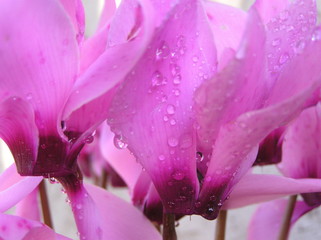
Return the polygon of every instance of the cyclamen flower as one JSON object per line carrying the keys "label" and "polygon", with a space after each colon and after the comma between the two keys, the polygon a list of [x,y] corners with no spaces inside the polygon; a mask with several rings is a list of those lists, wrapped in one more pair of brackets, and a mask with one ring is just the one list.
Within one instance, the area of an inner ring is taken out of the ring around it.
{"label": "cyclamen flower", "polygon": [[[100,220],[99,208],[95,199],[91,198],[82,184],[82,178],[77,166],[77,156],[84,144],[92,141],[94,129],[106,118],[108,106],[113,93],[113,89],[123,78],[139,58],[150,39],[150,32],[154,27],[154,15],[147,1],[138,1],[134,5],[124,4],[133,11],[129,15],[125,7],[119,10],[112,20],[110,20],[115,10],[111,5],[110,11],[105,11],[101,27],[93,37],[85,41],[83,40],[84,16],[81,2],[77,0],[51,0],[46,2],[39,0],[17,0],[13,1],[5,0],[0,2],[0,97],[0,136],[8,145],[14,157],[18,172],[25,176],[40,176],[57,178],[64,186],[72,203],[75,218],[81,238],[94,239],[101,239],[107,236]],[[119,26],[119,22],[126,23]],[[92,227],[88,228],[89,222]],[[114,31],[116,25],[118,30]]]}
{"label": "cyclamen flower", "polygon": [[[244,33],[230,18],[225,23],[219,16],[223,14],[239,21],[245,15],[236,10],[213,3],[188,0],[182,0],[169,9],[167,5],[157,4],[158,9],[167,12],[166,17],[160,18],[159,28],[155,31],[150,46],[117,91],[110,109],[109,124],[121,143],[125,143],[145,169],[153,182],[164,206],[165,212],[179,214],[199,214],[209,219],[215,219],[219,210],[235,186],[250,168],[256,159],[258,144],[272,131],[284,125],[297,116],[306,105],[315,103],[316,97],[312,95],[320,85],[321,72],[317,61],[321,56],[321,44],[316,25],[316,10],[314,2],[309,0],[286,3],[273,2],[273,6],[258,0],[249,12]],[[228,44],[223,44],[224,38],[235,32],[234,36],[244,36]],[[215,24],[229,30],[218,36],[219,29]]]}
{"label": "cyclamen flower", "polygon": [[[320,116],[321,110],[319,103],[317,106],[311,107],[303,111],[300,116],[287,127],[282,145],[282,161],[278,166],[283,175],[297,179],[320,179],[320,158],[319,149],[321,133],[320,129],[321,120]],[[252,222],[249,228],[249,234],[248,239],[276,239],[277,235],[279,231],[277,222],[281,223],[287,204],[287,200],[280,200],[270,202],[260,205],[252,218]],[[296,201],[294,210],[291,221],[291,227],[304,214],[320,206],[321,202],[321,192],[313,192],[301,194],[304,201]]]}

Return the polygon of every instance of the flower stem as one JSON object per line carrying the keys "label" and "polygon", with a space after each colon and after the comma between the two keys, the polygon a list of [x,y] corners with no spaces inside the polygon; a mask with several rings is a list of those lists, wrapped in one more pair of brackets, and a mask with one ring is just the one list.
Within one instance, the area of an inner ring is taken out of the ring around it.
{"label": "flower stem", "polygon": [[44,222],[46,225],[53,229],[53,225],[52,221],[51,216],[49,205],[46,188],[44,180],[42,180],[39,186],[39,190],[41,202],[42,211]]}
{"label": "flower stem", "polygon": [[215,240],[224,240],[225,238],[225,230],[226,226],[227,212],[226,210],[221,210],[217,219],[216,225],[215,236]]}
{"label": "flower stem", "polygon": [[291,220],[296,203],[297,197],[297,195],[294,195],[290,197],[288,203],[285,213],[282,223],[278,238],[278,240],[287,240],[291,224]]}
{"label": "flower stem", "polygon": [[177,237],[175,227],[175,214],[167,213],[164,212],[163,215],[163,240],[177,240]]}

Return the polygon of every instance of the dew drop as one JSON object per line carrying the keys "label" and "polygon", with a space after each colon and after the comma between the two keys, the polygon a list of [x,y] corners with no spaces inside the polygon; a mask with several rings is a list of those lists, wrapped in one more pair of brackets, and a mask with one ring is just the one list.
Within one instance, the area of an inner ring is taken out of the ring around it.
{"label": "dew drop", "polygon": [[181,83],[181,76],[182,75],[178,74],[173,78],[173,82],[176,86],[177,85]]}
{"label": "dew drop", "polygon": [[193,56],[192,59],[193,62],[196,63],[197,63],[199,59],[198,58],[197,56]]}
{"label": "dew drop", "polygon": [[321,40],[321,28],[316,28],[314,32],[313,33],[311,40],[314,41],[316,41]]}
{"label": "dew drop", "polygon": [[173,105],[169,104],[166,109],[166,110],[169,115],[173,115],[175,112],[175,107]]}
{"label": "dew drop", "polygon": [[172,64],[170,67],[170,69],[172,76],[175,76],[180,73],[180,67],[176,64]]}
{"label": "dew drop", "polygon": [[286,21],[287,20],[289,16],[289,13],[286,9],[284,12],[283,10],[280,14],[280,19],[284,21]]}
{"label": "dew drop", "polygon": [[152,84],[153,88],[154,87],[162,85],[164,83],[163,80],[164,80],[163,76],[159,71],[155,71],[152,75],[152,80],[151,78]]}
{"label": "dew drop", "polygon": [[163,119],[166,123],[169,119],[168,116],[165,115]]}
{"label": "dew drop", "polygon": [[49,180],[50,184],[55,184],[59,182],[54,178],[54,177],[50,177]]}
{"label": "dew drop", "polygon": [[156,59],[158,60],[162,59],[166,59],[170,54],[170,50],[167,43],[163,41],[161,44],[161,45],[156,51]]}
{"label": "dew drop", "polygon": [[27,93],[26,95],[26,99],[29,100],[31,100],[33,97],[32,93]]}
{"label": "dew drop", "polygon": [[185,37],[182,35],[180,35],[177,39],[177,45],[178,47],[182,47],[185,46]]}
{"label": "dew drop", "polygon": [[82,204],[78,203],[77,205],[76,203],[76,209],[80,210],[81,208],[82,210]]}
{"label": "dew drop", "polygon": [[119,149],[123,149],[127,148],[128,144],[124,141],[122,136],[120,135],[115,135],[114,138],[114,143],[115,147]]}
{"label": "dew drop", "polygon": [[281,41],[279,38],[277,38],[272,41],[272,46],[275,47],[280,45]]}
{"label": "dew drop", "polygon": [[196,159],[198,162],[202,162],[204,159],[204,155],[200,152],[196,152]]}
{"label": "dew drop", "polygon": [[279,61],[280,62],[278,63],[283,64],[287,62],[289,58],[289,54],[288,53],[284,53],[280,56]]}
{"label": "dew drop", "polygon": [[178,145],[178,141],[177,138],[173,137],[170,137],[168,140],[168,145],[171,147],[176,147]]}
{"label": "dew drop", "polygon": [[170,121],[170,125],[174,126],[175,124],[176,126],[176,120],[175,119],[171,119]]}
{"label": "dew drop", "polygon": [[178,180],[176,181],[180,181],[183,180],[185,176],[182,172],[178,171],[174,172],[172,175],[173,179]]}
{"label": "dew drop", "polygon": [[163,155],[159,155],[158,158],[160,161],[164,161],[165,160],[165,156]]}

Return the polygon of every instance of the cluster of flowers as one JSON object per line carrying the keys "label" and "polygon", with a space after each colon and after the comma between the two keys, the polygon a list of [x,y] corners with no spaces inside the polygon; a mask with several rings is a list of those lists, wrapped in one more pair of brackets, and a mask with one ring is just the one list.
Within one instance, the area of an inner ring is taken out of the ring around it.
{"label": "cluster of flowers", "polygon": [[[14,156],[15,164],[0,175],[0,239],[67,239],[40,222],[36,196],[39,183],[45,178],[60,182],[68,195],[81,239],[105,239],[120,240],[161,239],[161,235],[151,223],[160,224],[172,216],[177,219],[185,215],[197,214],[211,220],[216,219],[220,211],[266,201],[256,212],[249,230],[249,239],[276,239],[286,201],[274,199],[301,193],[304,201],[297,201],[292,218],[292,223],[305,213],[321,204],[321,169],[319,164],[321,137],[321,106],[319,102],[321,81],[321,28],[317,26],[317,13],[315,0],[280,1],[276,0],[257,0],[248,12],[216,3],[202,0],[123,0],[117,10],[112,0],[106,0],[98,28],[94,35],[88,38],[84,37],[84,14],[81,0],[0,0],[0,136],[6,143]],[[102,172],[120,177],[131,191],[132,205],[115,197],[102,188],[83,183],[82,176],[98,175]],[[253,165],[277,164],[284,176],[250,173]],[[2,213],[20,202],[15,216]],[[170,236],[163,239],[175,239]]]}

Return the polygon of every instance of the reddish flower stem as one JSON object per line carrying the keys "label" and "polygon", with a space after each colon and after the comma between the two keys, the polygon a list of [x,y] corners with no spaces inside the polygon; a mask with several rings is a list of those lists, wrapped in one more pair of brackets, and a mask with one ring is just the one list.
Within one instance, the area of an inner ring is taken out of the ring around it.
{"label": "reddish flower stem", "polygon": [[46,225],[53,229],[53,225],[51,217],[50,209],[48,200],[46,188],[44,180],[43,179],[39,185],[39,190],[41,202],[42,211],[44,222]]}
{"label": "reddish flower stem", "polygon": [[227,217],[227,211],[225,210],[220,210],[220,212],[217,219],[216,225],[215,236],[215,240],[224,240],[225,238],[226,221]]}
{"label": "reddish flower stem", "polygon": [[289,198],[289,199],[287,207],[284,215],[283,220],[279,234],[278,239],[279,240],[287,240],[291,224],[291,221],[294,209],[296,204],[297,196],[298,195],[294,195]]}
{"label": "reddish flower stem", "polygon": [[177,237],[175,227],[175,214],[167,213],[163,213],[163,240],[177,240]]}

